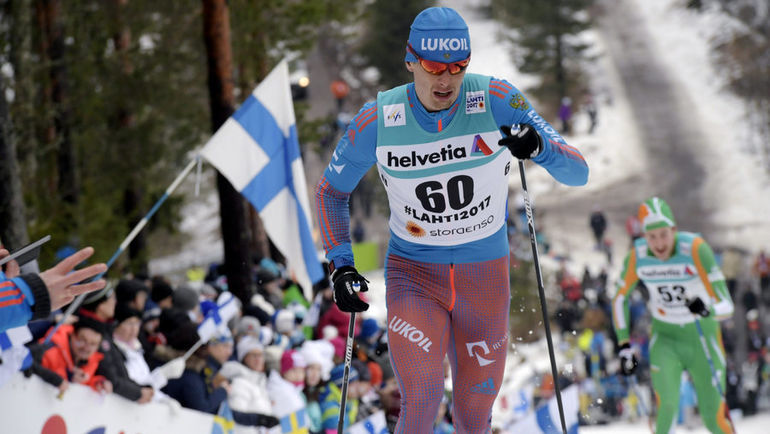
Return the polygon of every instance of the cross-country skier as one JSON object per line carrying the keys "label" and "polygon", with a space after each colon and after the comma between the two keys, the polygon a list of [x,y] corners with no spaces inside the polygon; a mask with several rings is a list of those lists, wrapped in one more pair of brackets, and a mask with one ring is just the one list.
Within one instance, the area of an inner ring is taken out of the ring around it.
{"label": "cross-country skier", "polygon": [[406,46],[405,67],[413,74],[414,82],[378,94],[377,100],[363,106],[341,139],[315,193],[324,246],[330,263],[336,304],[345,312],[361,312],[369,307],[354,290],[358,285],[365,291],[367,282],[355,269],[350,240],[348,196],[371,166],[376,164],[389,198],[391,235],[386,263],[386,294],[390,358],[401,389],[402,403],[396,433],[430,433],[444,392],[443,360],[448,353],[453,371],[453,420],[458,433],[489,432],[492,405],[501,384],[508,344],[509,270],[506,218],[508,184],[512,163],[509,152],[519,159],[530,159],[547,169],[554,178],[567,185],[584,185],[589,171],[580,152],[567,144],[557,131],[532,109],[527,99],[508,81],[465,72],[471,55],[468,27],[460,15],[451,8],[427,8],[414,19]]}
{"label": "cross-country skier", "polygon": [[[655,433],[669,433],[678,415],[680,383],[682,371],[687,370],[693,379],[700,413],[705,425],[712,433],[733,433],[725,400],[714,382],[709,360],[713,363],[722,390],[725,390],[725,356],[718,320],[732,316],[733,305],[722,273],[716,262],[711,248],[700,235],[678,230],[672,211],[666,201],[654,196],[641,204],[637,213],[645,236],[636,240],[632,249],[626,256],[613,303],[613,322],[620,346],[621,369],[625,375],[633,375],[637,365],[637,358],[629,343],[629,294],[639,280],[649,289],[650,297],[648,306],[653,318],[649,350],[651,377],[658,404]],[[700,323],[708,353],[701,340],[696,321]]]}

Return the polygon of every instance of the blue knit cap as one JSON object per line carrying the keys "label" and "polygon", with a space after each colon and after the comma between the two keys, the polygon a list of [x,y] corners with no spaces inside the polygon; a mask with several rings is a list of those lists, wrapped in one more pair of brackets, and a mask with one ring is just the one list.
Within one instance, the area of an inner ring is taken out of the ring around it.
{"label": "blue knit cap", "polygon": [[[343,383],[344,375],[344,364],[337,364],[332,370],[330,374],[330,379],[337,387],[341,388]],[[359,374],[355,367],[351,366],[348,376],[348,381],[351,382],[357,381],[359,378]]]}
{"label": "blue knit cap", "polygon": [[[457,62],[468,58],[470,54],[470,40],[468,28],[464,20],[454,9],[443,7],[432,7],[424,10],[415,18],[412,24],[408,41],[417,54],[423,59],[446,63]],[[407,51],[405,62],[417,62],[416,57]]]}

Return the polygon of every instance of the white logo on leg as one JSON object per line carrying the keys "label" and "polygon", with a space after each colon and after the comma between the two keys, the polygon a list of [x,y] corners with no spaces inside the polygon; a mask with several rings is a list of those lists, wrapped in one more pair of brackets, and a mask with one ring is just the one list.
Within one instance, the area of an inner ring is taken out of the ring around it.
{"label": "white logo on leg", "polygon": [[489,354],[490,351],[485,341],[478,341],[480,342],[466,343],[468,353],[470,358],[477,358],[480,366],[485,366],[490,364],[494,362],[494,360],[489,360],[484,358],[473,350],[474,347],[481,347],[484,355]]}

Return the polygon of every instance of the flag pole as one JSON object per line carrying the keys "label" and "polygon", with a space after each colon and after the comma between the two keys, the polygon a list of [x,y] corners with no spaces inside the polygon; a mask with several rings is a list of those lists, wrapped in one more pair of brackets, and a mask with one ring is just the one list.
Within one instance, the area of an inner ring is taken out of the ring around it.
{"label": "flag pole", "polygon": [[[149,220],[195,166],[196,162],[201,158],[199,154],[195,156],[175,179],[149,211],[137,224],[106,263],[108,269],[117,259],[149,221]],[[61,319],[57,323],[47,337],[44,343],[48,344],[51,338],[62,324],[67,320],[82,303],[88,294],[85,293],[80,295],[71,303]],[[106,272],[105,270],[91,280],[97,280],[103,276]]]}

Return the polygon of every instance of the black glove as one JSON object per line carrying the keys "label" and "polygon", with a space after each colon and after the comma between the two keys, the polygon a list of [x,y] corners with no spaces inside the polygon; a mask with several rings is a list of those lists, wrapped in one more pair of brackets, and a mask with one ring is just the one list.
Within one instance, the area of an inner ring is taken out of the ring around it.
{"label": "black glove", "polygon": [[262,414],[257,414],[256,426],[271,428],[280,424],[280,421],[276,417]]}
{"label": "black glove", "polygon": [[521,160],[533,158],[537,156],[541,151],[543,146],[542,139],[535,129],[530,124],[519,124],[519,131],[512,135],[511,126],[505,125],[501,126],[500,128],[504,135],[497,143],[501,146],[506,146],[513,156]]}
{"label": "black glove", "polygon": [[340,309],[345,312],[360,312],[368,310],[369,304],[364,302],[358,297],[357,292],[364,292],[368,291],[367,280],[357,272],[353,266],[344,266],[333,270],[331,277],[334,289],[334,301]]}
{"label": "black glove", "polygon": [[621,371],[625,376],[629,376],[633,374],[638,365],[638,361],[634,352],[630,347],[629,343],[626,343],[621,346],[618,354],[620,359],[621,365]]}
{"label": "black glove", "polygon": [[694,314],[699,315],[702,317],[706,317],[710,315],[710,311],[709,310],[704,303],[699,297],[695,297],[697,298],[692,299],[687,302],[687,306],[690,311]]}

